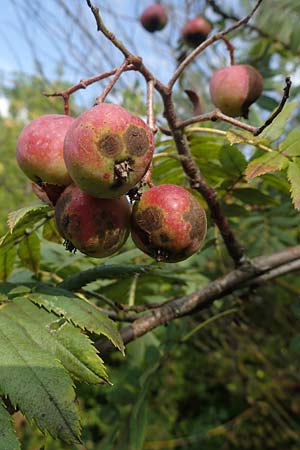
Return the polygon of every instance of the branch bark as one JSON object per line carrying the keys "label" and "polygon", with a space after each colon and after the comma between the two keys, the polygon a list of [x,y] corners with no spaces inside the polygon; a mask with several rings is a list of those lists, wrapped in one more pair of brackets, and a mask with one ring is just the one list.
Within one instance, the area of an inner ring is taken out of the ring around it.
{"label": "branch bark", "polygon": [[[258,284],[269,280],[293,270],[299,270],[300,266],[300,245],[266,256],[261,256],[253,259],[251,264],[246,267],[236,269],[221,277],[213,281],[206,286],[191,294],[183,297],[173,299],[162,304],[160,308],[157,308],[147,313],[136,320],[131,324],[121,330],[121,335],[125,345],[157,327],[180,317],[192,314],[196,311],[209,307],[215,300],[223,297],[239,289],[249,286],[249,283],[254,284]],[[103,354],[111,351],[115,348],[106,340],[102,339],[95,343],[97,349]]]}

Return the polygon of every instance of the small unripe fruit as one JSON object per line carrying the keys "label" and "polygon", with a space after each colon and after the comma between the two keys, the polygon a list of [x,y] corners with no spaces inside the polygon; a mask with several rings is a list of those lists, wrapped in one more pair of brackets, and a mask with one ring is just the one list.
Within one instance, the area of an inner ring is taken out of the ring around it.
{"label": "small unripe fruit", "polygon": [[77,249],[87,255],[98,258],[110,256],[121,248],[127,239],[129,234],[129,226],[131,209],[126,197],[111,200],[95,198],[83,192],[76,186],[72,184],[66,188],[58,200],[55,207],[55,218],[58,230],[61,235],[66,241],[66,246],[68,250],[73,250]]}
{"label": "small unripe fruit", "polygon": [[263,89],[263,79],[260,73],[253,67],[249,65],[234,65],[220,69],[214,73],[210,83],[210,91],[212,100],[215,106],[219,108],[226,115],[233,117],[243,116],[244,118],[248,118],[249,108],[252,103],[254,103],[261,94]]}
{"label": "small unripe fruit", "polygon": [[206,234],[206,215],[203,208],[194,196],[185,189],[179,186],[170,184],[166,184],[151,188],[143,194],[140,200],[135,202],[131,218],[131,232],[133,240],[137,247],[147,254],[159,261],[172,262],[182,261],[198,251],[202,244]]}
{"label": "small unripe fruit", "polygon": [[160,4],[152,4],[145,9],[140,17],[140,21],[142,25],[147,31],[152,32],[159,31],[163,29],[166,25],[168,21],[168,17],[164,6]]}
{"label": "small unripe fruit", "polygon": [[205,41],[212,28],[210,23],[202,16],[199,16],[195,18],[188,21],[184,26],[181,33],[183,41],[188,45],[195,48],[199,45],[204,41]]}
{"label": "small unripe fruit", "polygon": [[66,134],[64,149],[64,157],[67,168],[75,184],[79,186],[82,190],[96,197],[105,198],[116,198],[126,193],[140,181],[146,172],[151,162],[154,148],[154,139],[152,131],[144,121],[138,117],[134,116],[120,106],[109,104],[99,104],[81,114],[73,123]]}
{"label": "small unripe fruit", "polygon": [[56,185],[63,186],[69,185],[72,181],[67,171],[63,157],[63,149],[64,139],[67,131],[74,119],[68,115],[51,114],[40,117],[34,120],[23,129],[18,139],[16,156],[18,164],[27,177],[36,183],[44,182]]}

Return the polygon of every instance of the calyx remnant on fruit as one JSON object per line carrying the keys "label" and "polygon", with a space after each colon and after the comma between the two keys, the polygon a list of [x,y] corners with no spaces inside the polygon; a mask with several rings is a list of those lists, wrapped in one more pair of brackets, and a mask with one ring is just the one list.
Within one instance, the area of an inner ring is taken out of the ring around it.
{"label": "calyx remnant on fruit", "polygon": [[67,168],[75,184],[91,195],[101,198],[116,198],[126,193],[140,181],[146,172],[151,162],[154,149],[154,139],[152,131],[142,119],[131,114],[120,106],[109,104],[99,104],[81,114],[74,122],[66,135],[64,147],[64,157]]}
{"label": "calyx remnant on fruit", "polygon": [[140,21],[142,25],[147,31],[152,32],[159,31],[163,29],[166,25],[168,21],[168,18],[166,10],[164,6],[160,4],[152,4],[145,9],[140,17]]}
{"label": "calyx remnant on fruit", "polygon": [[196,47],[202,43],[206,39],[212,28],[210,23],[202,16],[198,16],[188,21],[184,26],[182,30],[182,38],[184,42],[188,45],[192,47]]}
{"label": "calyx remnant on fruit", "polygon": [[66,133],[75,118],[66,115],[52,114],[48,115],[44,115],[34,120],[23,129],[18,139],[16,156],[18,164],[27,177],[36,183],[42,182],[60,186],[68,186],[72,181],[67,171],[63,157],[63,146]]}
{"label": "calyx remnant on fruit", "polygon": [[62,193],[55,206],[55,217],[57,226],[61,235],[66,241],[65,245],[68,250],[72,251],[77,249],[83,253],[93,257],[104,257],[109,256],[119,250],[128,238],[131,208],[125,196],[118,199],[102,199],[93,197],[83,192],[76,186],[72,184]]}
{"label": "calyx remnant on fruit", "polygon": [[260,73],[251,65],[242,64],[240,65],[234,65],[220,69],[214,73],[210,83],[210,91],[212,100],[215,106],[219,108],[223,113],[233,117],[243,116],[244,118],[248,118],[249,108],[252,103],[254,103],[261,94],[263,89],[263,79]]}
{"label": "calyx remnant on fruit", "polygon": [[185,189],[179,186],[170,184],[166,184],[151,188],[143,194],[140,200],[135,202],[131,218],[131,231],[132,237],[137,247],[147,254],[159,261],[171,262],[175,262],[183,260],[195,253],[201,246],[206,234],[206,215],[204,210],[196,198]]}

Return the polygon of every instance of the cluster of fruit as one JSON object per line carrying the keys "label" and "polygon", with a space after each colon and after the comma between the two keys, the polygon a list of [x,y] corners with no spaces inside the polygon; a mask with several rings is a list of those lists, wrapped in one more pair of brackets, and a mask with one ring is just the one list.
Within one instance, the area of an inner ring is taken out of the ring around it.
{"label": "cluster of fruit", "polygon": [[23,129],[17,143],[17,160],[21,169],[33,182],[33,190],[43,200],[54,206],[57,227],[65,242],[66,248],[71,251],[77,249],[91,257],[106,257],[118,251],[125,242],[131,230],[133,240],[137,247],[147,254],[160,261],[174,262],[186,259],[199,249],[204,239],[206,231],[206,218],[205,211],[193,195],[180,186],[168,184],[152,187],[135,200],[132,210],[126,194],[139,185],[151,165],[154,148],[154,136],[148,125],[140,118],[132,115],[122,107],[111,104],[99,104],[84,112],[76,119],[66,115],[46,115],[34,120]]}
{"label": "cluster of fruit", "polygon": [[[210,82],[210,92],[213,103],[218,108],[225,114],[232,117],[236,117],[241,116],[247,119],[249,110],[249,106],[258,99],[262,92],[263,86],[263,79],[260,73],[252,66],[246,64],[234,65],[223,68],[214,73]],[[201,44],[208,36],[212,28],[211,23],[201,15],[187,21],[181,32],[181,40],[188,46],[194,48]],[[163,4],[155,3],[147,7],[143,12],[140,18],[141,25],[149,32],[154,32],[162,30],[168,24],[168,16],[166,8]]]}
{"label": "cluster of fruit", "polygon": [[[106,257],[116,252],[125,243],[130,231],[134,242],[142,251],[160,261],[174,262],[186,259],[201,247],[206,233],[206,218],[204,210],[195,197],[183,188],[176,185],[164,185],[152,187],[139,196],[135,196],[133,209],[127,199],[133,191],[137,192],[151,164],[154,150],[154,135],[146,123],[120,106],[109,104],[99,104],[83,113],[76,119],[66,115],[45,115],[28,124],[21,133],[17,145],[17,160],[21,169],[34,182],[33,189],[38,196],[55,207],[55,216],[58,229],[69,250],[78,250],[92,257]],[[223,68],[214,73],[210,83],[210,90],[213,103],[225,114],[232,117],[241,116],[247,118],[249,107],[261,94],[263,86],[263,78],[255,68],[249,65],[241,64]],[[187,23],[182,30],[182,38],[188,45],[195,47],[205,40],[212,27],[203,17],[197,17]],[[163,29],[168,19],[165,7],[158,3],[148,7],[141,16],[140,20],[145,29],[151,32]]]}

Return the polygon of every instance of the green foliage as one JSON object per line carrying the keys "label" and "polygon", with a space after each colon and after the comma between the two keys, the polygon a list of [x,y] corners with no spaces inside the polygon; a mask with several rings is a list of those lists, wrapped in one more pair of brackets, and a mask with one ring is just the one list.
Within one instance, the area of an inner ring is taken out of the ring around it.
{"label": "green foliage", "polygon": [[4,404],[1,401],[0,408],[0,435],[1,441],[0,445],[3,450],[20,450],[21,448],[19,443],[16,437],[12,422],[11,417],[6,409]]}
{"label": "green foliage", "polygon": [[[219,450],[298,450],[300,438],[299,408],[299,273],[295,272],[262,285],[245,287],[217,301],[209,308],[156,329],[129,345],[123,358],[124,348],[117,326],[107,315],[116,319],[122,327],[144,314],[144,310],[166,301],[193,293],[229,271],[232,265],[219,233],[208,214],[208,234],[203,250],[187,260],[174,265],[157,263],[133,247],[130,240],[120,253],[100,263],[79,253],[73,254],[66,252],[56,228],[52,208],[40,203],[34,206],[30,187],[15,163],[14,152],[17,136],[25,123],[43,113],[62,112],[61,101],[40,96],[42,91],[59,90],[59,84],[53,90],[37,77],[17,77],[9,87],[2,86],[1,92],[10,99],[10,117],[0,118],[2,148],[0,168],[0,231],[5,233],[0,242],[0,369],[0,450],[28,449],[69,450],[83,447],[90,450],[192,449]],[[248,132],[224,123],[202,123],[188,127],[186,133],[192,155],[209,184],[215,188],[228,221],[250,258],[299,244],[300,175],[299,89],[296,82],[291,95],[293,99],[265,131],[257,137]],[[299,53],[299,4],[291,0],[265,0],[256,24],[289,46],[287,50],[278,42],[271,45],[269,39],[243,28],[235,42],[237,61],[252,63],[260,69],[265,79],[264,94],[252,109],[249,123],[260,126],[277,105],[284,85],[284,77],[297,70],[300,58],[290,59],[291,53]],[[190,188],[173,140],[158,132],[152,177],[155,183],[175,183]],[[124,90],[122,104],[136,114],[146,115],[143,89],[136,83],[133,88]],[[180,79],[180,89],[192,83],[201,87],[201,105],[206,106],[207,73],[197,66]],[[179,115],[186,118],[191,109],[183,93],[177,90],[174,95]],[[120,350],[102,358],[96,349],[107,338]],[[224,57],[207,60],[209,70],[224,64]],[[21,208],[9,214],[7,233],[5,223],[8,211]],[[225,22],[221,17],[215,28],[221,29]],[[28,420],[19,413],[9,416],[15,406]],[[193,192],[206,208],[205,203],[197,193]],[[233,4],[234,14],[241,13]],[[160,114],[161,104],[154,108]],[[248,12],[250,2],[244,2]]]}

